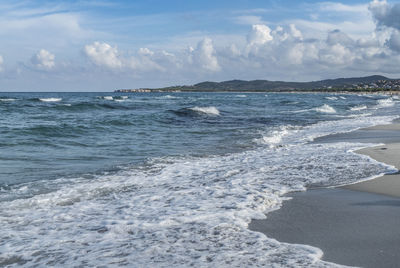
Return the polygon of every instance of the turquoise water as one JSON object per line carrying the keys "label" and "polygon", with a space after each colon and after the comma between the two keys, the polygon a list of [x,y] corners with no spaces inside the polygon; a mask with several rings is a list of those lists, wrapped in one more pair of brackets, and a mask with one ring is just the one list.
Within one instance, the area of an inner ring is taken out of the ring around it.
{"label": "turquoise water", "polygon": [[136,93],[129,94],[103,93],[0,93],[0,222],[2,229],[0,236],[0,264],[35,266],[56,265],[72,265],[107,266],[126,265],[143,267],[177,265],[224,266],[263,265],[307,266],[314,263],[319,266],[331,265],[320,261],[321,251],[307,246],[283,244],[247,229],[247,225],[251,218],[262,218],[266,212],[279,208],[284,193],[303,189],[310,185],[339,185],[365,179],[394,169],[351,151],[366,145],[348,143],[328,144],[317,144],[310,142],[316,137],[389,122],[399,115],[399,99],[386,96],[373,95],[256,93]]}

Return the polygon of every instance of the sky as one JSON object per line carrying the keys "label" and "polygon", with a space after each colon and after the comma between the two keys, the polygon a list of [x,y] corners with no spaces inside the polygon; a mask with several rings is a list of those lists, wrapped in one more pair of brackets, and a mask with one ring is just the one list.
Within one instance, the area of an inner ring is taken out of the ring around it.
{"label": "sky", "polygon": [[1,0],[0,8],[0,91],[109,91],[125,88],[152,88],[179,85],[189,85],[204,81],[222,81],[235,79],[250,80],[258,79],[292,81],[309,81],[342,77],[356,77],[377,74],[400,79],[400,1],[379,0],[365,1],[335,1],[325,2],[309,0],[205,0],[199,1],[177,0],[99,0],[51,1],[47,0],[21,1]]}

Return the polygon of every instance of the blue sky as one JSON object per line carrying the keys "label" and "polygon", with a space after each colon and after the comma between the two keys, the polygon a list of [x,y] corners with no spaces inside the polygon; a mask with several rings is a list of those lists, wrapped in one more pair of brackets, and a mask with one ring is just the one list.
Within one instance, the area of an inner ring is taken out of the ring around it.
{"label": "blue sky", "polygon": [[13,1],[2,0],[0,7],[0,91],[110,91],[118,88],[159,87],[180,84],[191,84],[207,80],[218,81],[233,79],[265,79],[272,80],[305,81],[329,78],[380,74],[400,79],[400,4],[396,1],[375,0],[371,1],[287,1],[281,0],[225,1],[163,1],[159,0],[135,1]]}

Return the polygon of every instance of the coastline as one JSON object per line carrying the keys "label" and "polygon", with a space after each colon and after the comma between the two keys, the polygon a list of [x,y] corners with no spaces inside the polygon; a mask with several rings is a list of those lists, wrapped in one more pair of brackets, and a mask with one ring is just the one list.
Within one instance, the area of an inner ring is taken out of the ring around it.
{"label": "coastline", "polygon": [[114,90],[109,93],[221,93],[244,94],[249,93],[253,94],[256,93],[261,94],[288,93],[293,94],[291,93],[300,94],[333,94],[356,95],[377,95],[394,96],[392,95],[400,96],[400,91],[332,91],[312,90],[314,91],[306,90],[297,90],[267,91],[259,91],[245,90],[231,91],[217,90],[213,91],[195,90],[186,90],[180,91],[170,90],[172,91],[164,90],[138,91],[122,91]]}
{"label": "coastline", "polygon": [[[379,194],[391,196],[395,197],[400,198],[400,172],[392,174],[386,174],[377,178],[349,185],[344,186],[342,187],[346,189],[366,192]],[[373,147],[366,148],[356,151],[356,153],[367,155],[376,160],[393,166],[400,170],[400,139],[398,142],[384,143],[386,144]],[[382,130],[388,132],[392,132],[394,131],[400,133],[400,124],[396,123],[388,125],[383,125],[369,128],[366,130]]]}
{"label": "coastline", "polygon": [[[320,248],[324,253],[322,260],[338,264],[345,265],[368,267],[396,267],[400,261],[398,250],[400,246],[400,231],[398,227],[400,223],[400,173],[394,173],[349,185],[333,188],[310,189],[305,192],[298,192],[287,195],[293,199],[285,201],[280,209],[267,214],[267,219],[261,220],[253,220],[249,225],[250,230],[261,232],[269,237],[274,238],[281,242],[310,245]],[[316,139],[317,143],[345,141],[353,141],[369,143],[381,143],[382,145],[360,149],[354,153],[367,155],[376,160],[400,169],[400,123],[396,119],[392,124],[375,126],[358,130],[353,132],[330,135]]]}

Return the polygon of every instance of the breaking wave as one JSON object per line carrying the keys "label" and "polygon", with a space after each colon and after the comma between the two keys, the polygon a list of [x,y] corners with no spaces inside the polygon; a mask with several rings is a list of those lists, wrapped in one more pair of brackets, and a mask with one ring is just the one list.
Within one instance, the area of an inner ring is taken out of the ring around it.
{"label": "breaking wave", "polygon": [[12,98],[0,98],[0,101],[5,102],[10,102],[15,101],[18,99]]}
{"label": "breaking wave", "polygon": [[220,115],[220,111],[215,107],[214,106],[204,107],[200,107],[196,106],[194,107],[189,109],[196,112],[209,115],[218,116]]}
{"label": "breaking wave", "polygon": [[333,96],[328,96],[326,97],[325,98],[325,99],[332,100],[338,100],[338,98]]}
{"label": "breaking wave", "polygon": [[336,110],[332,107],[326,104],[323,105],[317,108],[315,108],[315,111],[322,113],[327,113],[331,114],[336,113]]}
{"label": "breaking wave", "polygon": [[46,102],[58,102],[62,100],[62,98],[39,98],[39,101]]}
{"label": "breaking wave", "polygon": [[381,99],[377,101],[377,108],[381,108],[394,106],[395,103],[392,98],[389,98],[385,99]]}
{"label": "breaking wave", "polygon": [[367,106],[365,105],[360,105],[350,108],[351,111],[358,111],[367,109]]}

